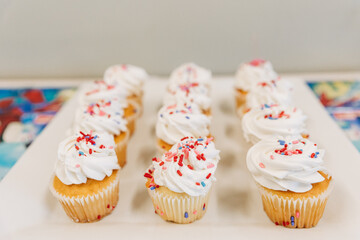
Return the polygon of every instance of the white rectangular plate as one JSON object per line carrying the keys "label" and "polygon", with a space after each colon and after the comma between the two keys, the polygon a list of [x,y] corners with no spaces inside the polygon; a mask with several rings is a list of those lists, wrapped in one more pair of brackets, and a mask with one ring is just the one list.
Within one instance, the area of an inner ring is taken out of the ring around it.
{"label": "white rectangular plate", "polygon": [[199,237],[205,239],[218,239],[222,237],[229,239],[283,239],[359,239],[360,209],[360,193],[359,189],[360,177],[360,155],[338,126],[333,122],[316,98],[301,79],[289,79],[294,83],[295,93],[295,105],[303,110],[309,116],[308,127],[312,140],[326,150],[326,165],[332,171],[334,178],[334,190],[328,202],[323,218],[314,229],[287,229],[273,224],[267,217],[262,208],[261,200],[254,183],[246,168],[245,157],[249,146],[243,138],[239,120],[234,113],[233,78],[218,78],[213,81],[212,90],[213,106],[212,133],[215,137],[217,146],[221,151],[221,159],[216,175],[218,180],[214,185],[208,211],[203,219],[192,224],[182,225],[165,222],[156,215],[145,187],[144,171],[151,164],[151,159],[155,154],[155,130],[156,114],[161,104],[166,85],[165,79],[153,79],[146,84],[144,99],[144,113],[137,123],[136,131],[128,146],[128,163],[121,172],[120,183],[120,199],[118,205],[112,214],[98,222],[89,224],[75,224],[65,214],[57,200],[49,193],[48,186],[57,156],[57,146],[66,134],[66,130],[71,126],[77,104],[75,99],[70,100],[7,175],[0,184],[0,239],[79,239],[113,239],[113,237],[124,239],[182,239]]}

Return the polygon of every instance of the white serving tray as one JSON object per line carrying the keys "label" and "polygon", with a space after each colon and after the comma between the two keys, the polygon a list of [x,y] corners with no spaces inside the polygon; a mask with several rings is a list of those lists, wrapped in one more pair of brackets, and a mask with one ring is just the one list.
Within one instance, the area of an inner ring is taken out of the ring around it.
{"label": "white serving tray", "polygon": [[57,145],[65,136],[66,130],[70,127],[77,104],[74,98],[69,101],[27,151],[0,184],[0,239],[79,239],[115,239],[183,239],[187,238],[218,239],[223,237],[227,239],[348,239],[360,239],[360,193],[359,189],[360,179],[360,155],[338,126],[332,120],[302,79],[290,79],[295,85],[295,105],[303,109],[309,117],[308,124],[311,139],[326,150],[326,165],[332,170],[334,178],[334,190],[328,202],[323,218],[314,229],[287,229],[273,224],[263,211],[260,196],[252,179],[246,168],[245,155],[249,146],[242,136],[239,120],[234,111],[233,78],[215,78],[212,86],[213,109],[212,133],[215,137],[217,146],[221,151],[221,159],[216,175],[218,180],[215,184],[209,204],[209,208],[203,219],[187,225],[180,225],[166,222],[156,215],[145,187],[144,172],[151,162],[151,158],[155,155],[155,130],[156,114],[161,104],[167,81],[157,78],[148,82],[145,87],[143,116],[137,123],[136,131],[128,146],[128,163],[122,171],[120,179],[120,200],[114,212],[99,222],[88,224],[73,223],[65,214],[60,205],[47,189],[57,156]]}

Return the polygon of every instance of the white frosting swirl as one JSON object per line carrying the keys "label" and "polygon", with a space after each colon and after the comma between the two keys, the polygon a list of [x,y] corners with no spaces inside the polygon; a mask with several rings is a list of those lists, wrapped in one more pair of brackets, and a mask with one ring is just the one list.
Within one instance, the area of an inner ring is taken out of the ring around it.
{"label": "white frosting swirl", "polygon": [[169,91],[165,93],[164,100],[164,105],[166,104],[171,105],[176,104],[181,105],[185,104],[190,105],[196,104],[201,110],[206,110],[210,109],[211,105],[211,100],[209,96],[202,94],[196,94],[192,93],[189,91],[179,91],[171,92]]}
{"label": "white frosting swirl", "polygon": [[111,66],[105,71],[104,76],[104,81],[110,84],[116,85],[117,84],[122,87],[126,89],[129,93],[134,94],[138,96],[141,95],[143,83],[148,79],[148,75],[145,70],[139,67],[127,64],[119,64]]}
{"label": "white frosting swirl", "polygon": [[273,69],[272,64],[268,61],[263,60],[259,59],[257,59],[247,63],[245,63],[241,64],[236,74],[236,78],[235,85],[236,88],[241,89],[245,91],[249,91],[253,86],[260,82],[268,82],[273,80],[277,80],[279,78],[277,74]]}
{"label": "white frosting swirl", "polygon": [[193,94],[197,94],[209,96],[210,92],[208,87],[207,87],[203,84],[187,82],[183,83],[169,82],[168,89],[169,92],[175,92],[180,91],[189,93]]}
{"label": "white frosting swirl", "polygon": [[184,192],[191,196],[196,196],[205,195],[210,189],[213,183],[216,179],[214,176],[220,158],[219,153],[211,139],[205,138],[198,139],[194,138],[189,138],[175,144],[170,151],[164,154],[161,159],[154,159],[153,164],[154,170],[153,175],[155,184],[166,187],[174,192],[182,193]]}
{"label": "white frosting swirl", "polygon": [[288,106],[292,104],[292,85],[290,82],[283,80],[276,80],[268,82],[260,82],[253,86],[250,91],[246,96],[246,108],[260,107],[266,104],[270,105],[273,104],[277,104],[281,105]]}
{"label": "white frosting swirl", "polygon": [[210,81],[212,76],[211,71],[201,67],[193,63],[185,63],[177,68],[171,73],[170,78],[170,82],[179,84],[186,83],[196,83],[203,84],[207,86],[211,85],[210,84]]}
{"label": "white frosting swirl", "polygon": [[275,105],[269,105],[265,104],[263,107],[252,108],[248,113],[246,113],[242,119],[242,127],[244,134],[245,139],[253,143],[254,144],[263,139],[270,136],[281,136],[296,135],[300,135],[306,131],[305,127],[305,123],[306,117],[301,110],[294,107],[290,107]]}
{"label": "white frosting swirl", "polygon": [[99,101],[100,100],[107,100],[117,98],[115,99],[125,100],[129,96],[129,92],[125,88],[115,84],[110,84],[106,82],[103,80],[99,80],[89,83],[83,84],[80,89],[79,100],[80,104],[87,104]]}
{"label": "white frosting swirl", "polygon": [[257,183],[267,188],[282,191],[290,191],[299,193],[306,192],[312,189],[312,184],[324,181],[324,178],[318,171],[326,170],[323,165],[324,150],[318,149],[316,144],[306,139],[299,137],[289,136],[285,138],[281,137],[273,137],[262,140],[249,149],[246,160],[248,168]]}
{"label": "white frosting swirl", "polygon": [[88,132],[92,131],[99,132],[105,132],[114,135],[118,135],[122,132],[127,132],[127,122],[124,118],[124,102],[116,100],[101,100],[93,103],[85,105],[78,110],[75,119],[75,127],[74,125],[75,132],[83,131],[84,132]]}
{"label": "white frosting swirl", "polygon": [[169,144],[174,144],[184,137],[194,137],[207,136],[209,135],[210,117],[202,114],[196,105],[189,106],[179,105],[174,104],[165,106],[159,110],[158,114],[158,118],[156,126],[156,133],[157,137]]}
{"label": "white frosting swirl", "polygon": [[60,180],[60,181],[66,185],[86,183],[88,178],[100,181],[104,179],[106,176],[110,176],[115,169],[120,169],[114,147],[115,144],[113,136],[106,133],[97,134],[87,133],[79,133],[79,134],[69,137],[60,143],[58,150],[58,160],[56,164],[55,174]]}

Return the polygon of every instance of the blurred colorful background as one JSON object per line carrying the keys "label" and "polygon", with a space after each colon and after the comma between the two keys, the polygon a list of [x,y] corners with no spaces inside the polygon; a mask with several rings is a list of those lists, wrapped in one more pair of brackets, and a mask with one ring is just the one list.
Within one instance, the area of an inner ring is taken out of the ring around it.
{"label": "blurred colorful background", "polygon": [[309,81],[308,84],[313,91],[326,109],[339,126],[342,128],[348,137],[353,143],[360,152],[360,81],[338,81],[325,81],[315,82]]}
{"label": "blurred colorful background", "polygon": [[43,88],[39,89],[19,88],[14,89],[0,89],[0,181],[14,165],[30,145],[46,126],[60,109],[64,102],[71,97],[75,89],[71,88]]}

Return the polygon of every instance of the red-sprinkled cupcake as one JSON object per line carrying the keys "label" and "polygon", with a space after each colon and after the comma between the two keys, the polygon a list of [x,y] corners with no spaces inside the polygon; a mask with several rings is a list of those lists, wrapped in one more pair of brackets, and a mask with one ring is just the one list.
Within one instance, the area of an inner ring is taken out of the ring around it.
{"label": "red-sprinkled cupcake", "polygon": [[74,128],[76,133],[77,132],[81,131],[88,132],[92,131],[97,132],[106,133],[110,134],[114,136],[115,146],[115,150],[117,154],[119,164],[122,168],[125,165],[126,161],[127,146],[129,138],[129,132],[127,128],[127,122],[124,118],[123,102],[115,99],[110,100],[100,100],[96,102],[80,107],[76,115]]}
{"label": "red-sprinkled cupcake", "polygon": [[100,81],[95,81],[91,83],[83,85],[80,91],[79,98],[80,104],[84,105],[85,104],[90,104],[102,100],[109,100],[113,101],[114,99],[124,102],[124,117],[127,121],[127,127],[131,136],[135,130],[135,123],[136,119],[140,116],[141,111],[141,107],[135,100],[129,99],[129,92],[124,88],[118,85],[108,83],[103,80],[98,80]]}
{"label": "red-sprinkled cupcake", "polygon": [[119,176],[118,172],[119,168],[118,162],[114,148],[114,137],[105,133],[100,134],[82,133],[69,137],[60,143],[58,151],[58,159],[55,170],[55,175],[50,186],[50,190],[62,205],[67,215],[75,222],[92,222],[97,221],[110,214],[117,204],[119,191]]}
{"label": "red-sprinkled cupcake", "polygon": [[154,158],[152,165],[144,175],[147,179],[146,186],[153,202],[156,213],[165,220],[183,224],[193,222],[203,217],[207,209],[210,192],[213,182],[216,180],[214,176],[217,165],[220,159],[219,152],[210,138],[186,138],[173,146],[170,151],[166,153],[160,158]]}
{"label": "red-sprinkled cupcake", "polygon": [[317,145],[306,139],[299,137],[271,137],[263,140],[254,145],[248,152],[247,157],[247,166],[257,184],[262,197],[263,206],[266,213],[270,219],[277,225],[282,225],[289,228],[308,228],[316,226],[323,214],[327,201],[332,189],[332,178],[323,165],[324,150],[318,149]]}

